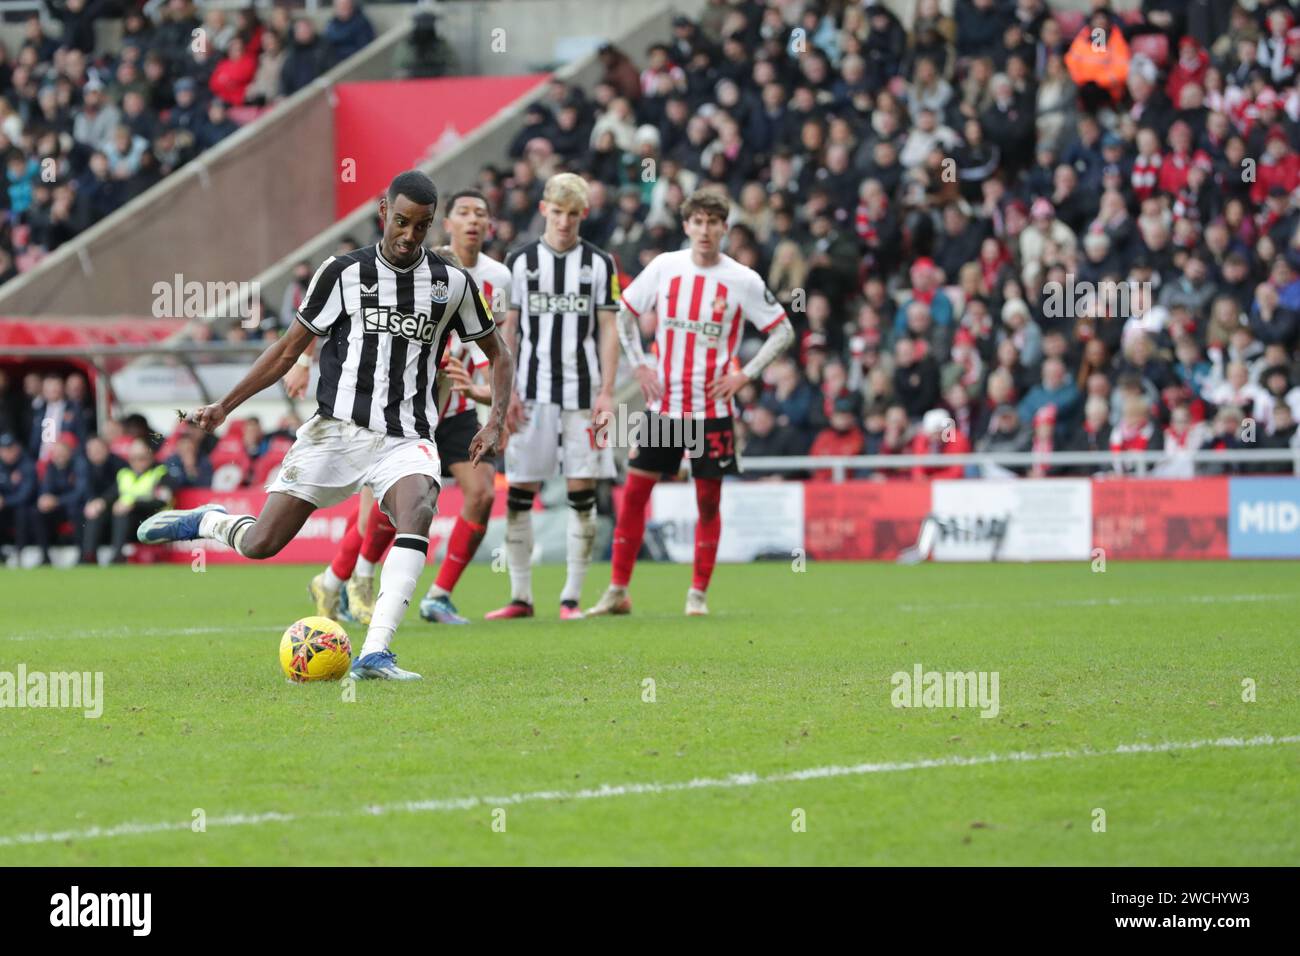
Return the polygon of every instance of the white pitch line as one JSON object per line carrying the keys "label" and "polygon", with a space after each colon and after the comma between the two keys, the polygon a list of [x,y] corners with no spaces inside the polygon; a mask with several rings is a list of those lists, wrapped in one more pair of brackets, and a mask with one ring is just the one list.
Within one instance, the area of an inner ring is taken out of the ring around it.
{"label": "white pitch line", "polygon": [[269,633],[276,631],[276,624],[261,625],[213,626],[174,628],[139,628],[127,625],[104,629],[87,629],[62,633],[20,634],[0,638],[9,641],[25,641],[136,638],[185,636],[262,632]]}
{"label": "white pitch line", "polygon": [[[1248,738],[1233,737],[1182,742],[1123,744],[1109,750],[1071,750],[993,754],[980,757],[942,757],[900,762],[863,763],[849,766],[831,765],[768,775],[740,773],[718,778],[704,778],[668,783],[633,783],[574,790],[535,791],[504,796],[474,796],[430,799],[364,807],[349,813],[338,811],[243,814],[207,818],[207,827],[233,827],[357,815],[377,816],[393,813],[443,812],[529,803],[586,800],[709,789],[727,789],[904,771],[1124,755],[1178,752],[1210,748],[1240,748],[1294,744],[1300,743],[1300,734],[1276,737],[1264,735]],[[0,836],[0,848],[77,840],[86,840],[190,830],[193,821],[148,823],[130,822],[104,827]]]}
{"label": "white pitch line", "polygon": [[894,605],[898,609],[904,611],[938,611],[980,609],[991,609],[1001,611],[1024,608],[1037,608],[1114,607],[1136,605],[1247,603],[1297,600],[1297,594],[1239,594],[1235,595],[1187,595],[1169,598],[1157,597],[1135,597],[1093,598],[1024,602],[1003,602],[905,603]]}

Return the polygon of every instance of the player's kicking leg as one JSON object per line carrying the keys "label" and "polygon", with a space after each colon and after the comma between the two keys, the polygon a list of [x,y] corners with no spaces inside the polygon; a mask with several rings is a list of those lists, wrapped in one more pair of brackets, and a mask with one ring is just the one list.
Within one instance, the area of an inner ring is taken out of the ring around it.
{"label": "player's kicking leg", "polygon": [[[451,464],[449,469],[462,491],[464,502],[449,539],[445,556],[437,576],[420,605],[420,616],[433,623],[468,624],[468,620],[459,614],[451,599],[452,593],[462,573],[475,554],[486,532],[493,502],[495,469],[488,463],[470,464],[467,452],[464,460]],[[447,453],[440,444],[440,452]]]}
{"label": "player's kicking leg", "polygon": [[437,481],[427,474],[407,474],[394,482],[383,494],[384,509],[392,518],[396,533],[392,548],[383,566],[381,585],[363,646],[352,666],[352,676],[359,679],[420,680],[420,675],[397,667],[395,655],[389,648],[396,629],[409,605],[425,563],[428,546],[428,530],[433,517],[438,491]]}
{"label": "player's kicking leg", "polygon": [[272,491],[259,515],[229,515],[222,505],[210,504],[187,510],[166,510],[149,517],[138,528],[137,537],[141,542],[152,544],[203,539],[219,541],[229,546],[245,558],[264,559],[275,555],[296,535],[316,507],[316,503],[282,492]]}

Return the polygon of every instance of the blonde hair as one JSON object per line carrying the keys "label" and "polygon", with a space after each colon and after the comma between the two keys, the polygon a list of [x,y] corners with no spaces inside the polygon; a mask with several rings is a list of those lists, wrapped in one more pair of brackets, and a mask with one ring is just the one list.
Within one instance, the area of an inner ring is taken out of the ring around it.
{"label": "blonde hair", "polygon": [[542,198],[548,203],[567,204],[575,204],[583,209],[588,208],[589,189],[585,180],[575,173],[565,172],[550,177],[545,186]]}

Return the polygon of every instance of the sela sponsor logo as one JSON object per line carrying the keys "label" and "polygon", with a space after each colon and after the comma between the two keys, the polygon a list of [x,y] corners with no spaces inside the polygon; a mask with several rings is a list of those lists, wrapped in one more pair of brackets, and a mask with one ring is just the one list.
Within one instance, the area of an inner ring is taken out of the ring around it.
{"label": "sela sponsor logo", "polygon": [[999,692],[1000,672],[951,672],[923,671],[921,663],[915,663],[911,673],[899,671],[891,675],[891,705],[896,708],[980,708],[980,718],[995,718],[1000,710]]}
{"label": "sela sponsor logo", "polygon": [[368,308],[362,310],[364,332],[368,334],[386,333],[402,337],[425,344],[432,344],[438,323],[429,313],[407,314],[384,308]]}
{"label": "sela sponsor logo", "polygon": [[592,299],[590,295],[575,293],[553,294],[538,292],[530,292],[528,296],[528,308],[531,315],[536,316],[547,313],[586,313],[590,311]]}
{"label": "sela sponsor logo", "polygon": [[28,672],[26,665],[19,663],[16,672],[0,671],[0,708],[50,708],[83,709],[85,718],[98,719],[103,713],[104,672]]}
{"label": "sela sponsor logo", "polygon": [[56,893],[51,898],[50,924],[55,927],[130,927],[134,936],[148,936],[151,931],[151,893],[82,893],[77,885],[73,885],[69,893]]}

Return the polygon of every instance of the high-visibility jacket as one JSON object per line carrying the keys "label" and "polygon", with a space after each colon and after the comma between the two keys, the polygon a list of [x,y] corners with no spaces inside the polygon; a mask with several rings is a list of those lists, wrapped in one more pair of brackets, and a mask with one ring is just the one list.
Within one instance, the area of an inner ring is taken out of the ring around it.
{"label": "high-visibility jacket", "polygon": [[158,465],[142,473],[138,474],[128,467],[121,468],[117,474],[118,498],[130,504],[152,498],[158,485],[167,472],[165,465]]}
{"label": "high-visibility jacket", "polygon": [[1130,49],[1122,33],[1114,26],[1102,44],[1094,45],[1093,29],[1085,25],[1076,36],[1064,58],[1065,64],[1076,85],[1080,87],[1092,81],[1109,92],[1117,102],[1124,94],[1131,57]]}

